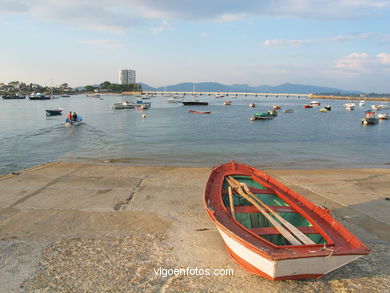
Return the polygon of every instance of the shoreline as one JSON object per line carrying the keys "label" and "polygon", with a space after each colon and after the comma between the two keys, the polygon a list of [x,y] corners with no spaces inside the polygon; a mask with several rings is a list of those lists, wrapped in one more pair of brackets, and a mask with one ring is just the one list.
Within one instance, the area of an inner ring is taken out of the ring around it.
{"label": "shoreline", "polygon": [[[339,269],[318,280],[273,282],[248,274],[229,257],[219,234],[203,209],[202,198],[211,167],[131,166],[108,164],[86,164],[55,161],[0,177],[0,260],[4,265],[0,270],[0,291],[100,291],[104,290],[123,291],[181,291],[228,292],[235,291],[258,292],[259,287],[268,292],[297,292],[328,291],[369,290],[373,292],[385,291],[390,281],[390,269],[386,264],[386,256],[390,251],[390,216],[387,211],[390,203],[384,199],[390,188],[390,170],[386,169],[289,170],[267,169],[267,173],[318,205],[326,203],[332,214],[371,249],[370,254]],[[178,276],[164,277],[156,275],[154,270],[161,268],[188,268],[234,269],[234,276]]]}
{"label": "shoreline", "polygon": [[337,96],[319,95],[313,94],[308,97],[310,99],[320,99],[339,100],[350,100],[359,101],[363,100],[368,101],[379,101],[390,102],[390,97],[357,97],[341,96]]}

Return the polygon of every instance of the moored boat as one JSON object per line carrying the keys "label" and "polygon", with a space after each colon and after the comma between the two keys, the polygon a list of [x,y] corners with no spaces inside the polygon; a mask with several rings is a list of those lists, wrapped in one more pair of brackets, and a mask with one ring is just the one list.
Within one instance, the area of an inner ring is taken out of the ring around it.
{"label": "moored boat", "polygon": [[323,107],[318,111],[324,113],[329,111],[324,107]]}
{"label": "moored boat", "polygon": [[247,106],[252,107],[256,107],[255,103],[251,103]]}
{"label": "moored boat", "polygon": [[188,113],[195,114],[209,114],[212,112],[208,111],[201,111],[189,110]]}
{"label": "moored boat", "polygon": [[329,105],[327,105],[323,107],[325,109],[329,111],[331,111],[331,106]]}
{"label": "moored boat", "polygon": [[182,104],[185,106],[190,106],[201,105],[205,106],[208,105],[208,102],[196,100],[191,100],[193,101],[182,101]]}
{"label": "moored boat", "polygon": [[18,99],[24,99],[27,97],[24,95],[3,95],[2,98],[5,99],[13,99],[11,100]]}
{"label": "moored boat", "polygon": [[271,109],[273,110],[269,110],[268,113],[268,114],[273,116],[277,116],[278,114],[276,110],[277,109]]}
{"label": "moored boat", "polygon": [[258,112],[254,114],[253,117],[252,117],[249,119],[253,121],[256,120],[269,120],[273,119],[274,115],[273,115],[268,112]]}
{"label": "moored boat", "polygon": [[173,96],[168,99],[167,100],[168,103],[181,103],[183,100],[183,96],[173,95],[175,96]]}
{"label": "moored boat", "polygon": [[224,105],[231,105],[232,103],[232,101],[230,100],[226,100],[228,101],[224,101]]}
{"label": "moored boat", "polygon": [[369,253],[369,249],[354,235],[332,217],[326,208],[315,205],[302,196],[293,191],[263,172],[252,167],[232,162],[213,167],[206,186],[204,200],[204,207],[207,213],[216,226],[224,241],[229,254],[245,269],[251,273],[273,280],[296,279],[308,279],[319,278],[332,271],[360,257]]}
{"label": "moored boat", "polygon": [[364,102],[366,101],[362,100],[359,102],[359,106],[362,107],[364,107],[366,103]]}
{"label": "moored boat", "polygon": [[309,104],[305,104],[304,107],[305,109],[312,108],[313,108],[313,106]]}
{"label": "moored boat", "polygon": [[379,115],[378,113],[378,118],[382,120],[388,120],[389,118],[389,117],[388,113],[380,113]]}
{"label": "moored boat", "polygon": [[50,98],[50,96],[47,96],[41,93],[34,93],[30,95],[29,98],[31,100],[49,100]]}
{"label": "moored boat", "polygon": [[45,110],[46,114],[46,116],[55,116],[62,115],[62,113],[63,109],[61,108],[57,108],[59,109],[49,109]]}
{"label": "moored boat", "polygon": [[292,109],[286,109],[282,112],[287,113],[292,113],[295,111]]}
{"label": "moored boat", "polygon": [[345,110],[350,110],[348,111],[353,110],[354,110],[355,104],[356,103],[346,103],[345,105],[344,103]]}
{"label": "moored boat", "polygon": [[282,107],[279,105],[273,105],[273,107],[272,108],[276,110],[280,110]]}
{"label": "moored boat", "polygon": [[317,101],[312,101],[311,100],[310,105],[315,106],[317,106],[322,105]]}
{"label": "moored boat", "polygon": [[365,112],[365,116],[361,118],[361,123],[365,125],[369,125],[378,124],[379,122],[379,118],[376,117],[374,112],[370,110],[366,111]]}

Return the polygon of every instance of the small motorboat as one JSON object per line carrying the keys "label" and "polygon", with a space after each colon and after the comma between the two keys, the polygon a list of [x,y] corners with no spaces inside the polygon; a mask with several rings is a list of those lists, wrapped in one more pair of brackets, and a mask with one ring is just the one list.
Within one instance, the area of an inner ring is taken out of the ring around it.
{"label": "small motorboat", "polygon": [[312,101],[311,100],[310,105],[315,106],[320,106],[321,104],[317,101]]}
{"label": "small motorboat", "polygon": [[389,117],[388,113],[380,113],[379,115],[378,113],[378,118],[382,120],[388,120],[389,118]]}
{"label": "small motorboat", "polygon": [[256,107],[255,103],[251,103],[247,106],[252,107]]}
{"label": "small motorboat", "polygon": [[226,100],[228,101],[224,101],[224,105],[231,105],[232,103],[232,101],[230,100]]}
{"label": "small motorboat", "polygon": [[175,96],[173,96],[168,99],[167,100],[168,103],[182,103],[183,99],[183,96],[173,95]]}
{"label": "small motorboat", "polygon": [[138,110],[143,110],[150,109],[151,105],[151,102],[143,102],[141,103],[137,103],[136,108]]}
{"label": "small motorboat", "polygon": [[322,107],[328,111],[331,111],[331,106],[329,105],[325,105],[327,106]]}
{"label": "small motorboat", "polygon": [[276,110],[280,110],[282,107],[279,105],[273,105],[273,109]]}
{"label": "small motorboat", "polygon": [[213,167],[206,185],[203,204],[208,215],[216,226],[225,244],[227,251],[237,263],[250,273],[272,280],[301,279],[316,279],[348,263],[369,253],[369,249],[355,236],[335,219],[331,215],[326,207],[315,205],[305,198],[279,182],[264,172],[249,166],[232,162]]}
{"label": "small motorboat", "polygon": [[293,113],[294,112],[293,109],[286,109],[282,112],[287,113]]}
{"label": "small motorboat", "polygon": [[77,126],[81,125],[82,123],[82,118],[79,114],[76,120],[71,119],[71,120],[68,118],[66,119],[64,124],[66,127]]}
{"label": "small motorboat", "polygon": [[273,110],[269,110],[268,113],[269,114],[273,116],[277,116],[278,114],[276,110],[277,109],[271,109]]}
{"label": "small motorboat", "polygon": [[24,95],[3,95],[2,98],[5,99],[9,100],[12,99],[12,100],[17,99],[24,99],[27,97]]}
{"label": "small motorboat", "polygon": [[254,114],[253,117],[250,118],[251,121],[260,120],[269,120],[273,119],[274,115],[273,115],[268,112],[258,112]]}
{"label": "small motorboat", "polygon": [[328,110],[324,107],[323,107],[318,111],[324,113],[328,112]]}
{"label": "small motorboat", "polygon": [[48,100],[52,97],[48,96],[47,96],[41,93],[34,93],[30,95],[29,98],[31,100]]}
{"label": "small motorboat", "polygon": [[361,107],[364,107],[366,104],[364,100],[361,100],[359,103],[360,108]]}
{"label": "small motorboat", "polygon": [[113,104],[112,108],[115,109],[133,109],[135,108],[137,104],[131,102],[125,101],[117,103],[115,103]]}
{"label": "small motorboat", "polygon": [[356,103],[346,103],[345,105],[344,103],[345,110],[351,111],[349,110],[354,110],[355,104]]}
{"label": "small motorboat", "polygon": [[62,115],[62,113],[63,109],[61,108],[57,108],[59,109],[49,109],[45,110],[46,114],[46,116],[55,116]]}
{"label": "small motorboat", "polygon": [[313,108],[313,106],[309,104],[305,104],[304,107],[305,109],[312,108]]}
{"label": "small motorboat", "polygon": [[208,105],[208,102],[196,100],[192,100],[194,101],[182,101],[182,104],[185,106],[194,106],[199,105],[204,106]]}
{"label": "small motorboat", "polygon": [[374,112],[370,110],[366,111],[365,112],[365,116],[361,118],[361,123],[365,125],[371,125],[378,124],[379,122],[379,118],[376,117]]}
{"label": "small motorboat", "polygon": [[212,112],[208,111],[201,111],[189,110],[188,113],[195,114],[209,114]]}

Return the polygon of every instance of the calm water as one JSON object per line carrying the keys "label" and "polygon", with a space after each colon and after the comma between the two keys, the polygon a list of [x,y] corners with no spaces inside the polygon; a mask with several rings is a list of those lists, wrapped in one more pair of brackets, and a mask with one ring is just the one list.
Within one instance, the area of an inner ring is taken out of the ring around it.
{"label": "calm water", "polygon": [[[80,96],[43,101],[17,100],[0,100],[0,174],[6,173],[54,160],[85,160],[99,162],[109,161],[141,165],[164,165],[209,166],[233,160],[267,168],[332,168],[355,167],[390,167],[390,158],[388,152],[390,140],[390,121],[382,121],[376,126],[361,126],[360,119],[364,110],[374,103],[369,103],[363,108],[356,107],[354,111],[345,111],[342,105],[348,101],[336,101],[328,100],[320,101],[322,105],[328,104],[332,106],[332,111],[327,113],[318,113],[319,107],[304,109],[302,104],[309,103],[308,99],[286,98],[244,97],[234,98],[232,106],[223,106],[224,99],[204,96],[199,98],[210,102],[209,106],[185,106],[167,103],[167,97],[155,97],[151,99],[152,108],[143,112],[132,110],[112,110],[112,104],[123,100],[122,96],[102,96],[103,100]],[[248,121],[255,111],[267,111],[276,104],[293,109],[294,113],[281,113],[271,121]],[[63,126],[67,111],[75,111],[82,116],[85,123],[78,127],[67,128]],[[46,118],[44,109],[63,107],[65,115]],[[211,115],[188,114],[189,109],[211,111]],[[256,108],[248,108],[249,102],[256,102]],[[143,119],[140,113],[146,113],[147,117]]]}

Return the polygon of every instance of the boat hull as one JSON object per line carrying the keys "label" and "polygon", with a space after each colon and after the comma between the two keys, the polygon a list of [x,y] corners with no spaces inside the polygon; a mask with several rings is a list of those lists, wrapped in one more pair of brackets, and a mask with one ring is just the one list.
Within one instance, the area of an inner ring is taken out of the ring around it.
{"label": "boat hull", "polygon": [[188,113],[197,114],[209,114],[212,112],[208,111],[199,111],[189,110]]}
{"label": "boat hull", "polygon": [[64,110],[44,110],[46,111],[46,115],[49,116],[57,116],[62,115],[62,111]]}
{"label": "boat hull", "polygon": [[247,271],[252,274],[272,280],[314,279],[317,279],[322,277],[333,270],[361,257],[361,255],[328,256],[327,258],[321,257],[303,258],[275,261],[261,255],[243,243],[226,233],[222,229],[218,228],[218,230],[225,244],[225,248],[234,260]]}
{"label": "boat hull", "polygon": [[361,118],[362,125],[363,124],[368,125],[372,125],[380,123],[379,122],[379,118]]}
{"label": "boat hull", "polygon": [[[303,279],[312,279],[319,278],[332,271],[370,252],[368,248],[349,231],[332,217],[327,209],[316,206],[263,172],[249,166],[233,162],[214,167],[206,185],[204,204],[205,210],[218,229],[228,251],[235,261],[250,273],[272,280]],[[247,202],[241,202],[240,196],[233,193],[235,216],[232,215],[230,201],[227,197],[227,176],[234,176],[238,181],[242,180],[253,183],[253,186],[249,185],[258,198],[267,203],[268,208],[281,217],[288,220],[297,229],[309,237],[312,242],[294,244],[284,240],[280,242],[276,239],[282,239],[281,231],[268,222],[261,219],[266,216]],[[254,214],[258,221],[255,227],[253,220]],[[242,221],[248,215],[249,222]],[[296,217],[304,219],[298,221]]]}
{"label": "boat hull", "polygon": [[207,106],[208,104],[208,102],[192,101],[182,101],[182,104],[185,106],[194,106],[198,105],[203,106]]}

